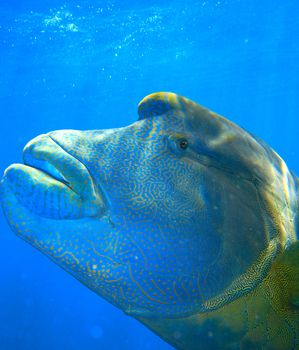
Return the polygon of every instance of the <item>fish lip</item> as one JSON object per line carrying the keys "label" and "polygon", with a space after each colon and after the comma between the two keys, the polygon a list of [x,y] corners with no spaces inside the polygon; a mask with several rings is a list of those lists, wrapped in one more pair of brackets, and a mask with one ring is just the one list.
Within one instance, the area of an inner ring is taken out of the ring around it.
{"label": "fish lip", "polygon": [[31,164],[30,160],[24,160],[24,165],[44,173],[46,175],[57,181],[62,183],[68,187],[73,191],[74,191],[70,183],[63,175],[60,171],[53,166],[52,165],[50,162],[46,161],[44,161],[44,166],[40,165],[43,164],[41,163],[38,165],[34,164]]}
{"label": "fish lip", "polygon": [[[57,171],[56,175],[58,172],[58,176],[55,176],[55,174],[52,174],[45,170],[34,167],[38,170],[40,170],[44,172],[48,175],[52,177],[56,180],[63,183],[76,193],[76,191],[72,188],[71,184],[59,169],[58,169],[54,166],[53,166],[51,162],[47,162]],[[93,187],[95,187],[94,185],[94,181],[85,165],[78,159],[68,152],[49,134],[45,135],[56,144],[61,150],[67,154],[83,166],[90,177]]]}
{"label": "fish lip", "polygon": [[[101,198],[105,206],[105,210],[107,213],[109,206],[110,208],[110,202],[108,198],[106,190],[103,187],[101,183],[98,183],[98,186],[96,186],[94,178],[91,173],[87,166],[79,159],[76,157],[63,147],[63,145],[52,136],[50,132],[46,135],[59,147],[66,153],[71,157],[75,159],[78,163],[82,164],[86,170],[92,182],[94,188],[97,193]],[[64,183],[64,180],[60,181]],[[68,182],[66,178],[65,181],[67,181]]]}
{"label": "fish lip", "polygon": [[[107,201],[103,191],[99,192],[87,167],[81,161],[66,150],[54,139],[48,134],[43,134],[30,141],[25,147],[23,151],[23,159],[24,165],[31,167],[46,174],[46,175],[63,184],[78,195],[79,195],[85,208],[84,213],[85,211],[86,216],[97,217],[102,217],[107,210],[106,205]],[[67,166],[64,166],[64,159],[67,163]]]}

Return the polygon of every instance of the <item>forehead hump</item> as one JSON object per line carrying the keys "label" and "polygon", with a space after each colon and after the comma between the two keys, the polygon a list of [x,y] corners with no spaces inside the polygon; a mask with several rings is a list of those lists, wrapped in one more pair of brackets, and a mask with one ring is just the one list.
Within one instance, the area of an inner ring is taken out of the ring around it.
{"label": "forehead hump", "polygon": [[139,120],[148,120],[149,124],[154,125],[159,123],[164,125],[168,131],[175,132],[182,127],[184,132],[189,136],[191,135],[194,148],[197,153],[209,156],[221,163],[222,167],[230,168],[247,178],[255,178],[262,181],[271,183],[273,180],[273,164],[282,162],[280,157],[261,141],[234,123],[222,116],[182,96],[169,92],[157,92],[147,96],[139,103],[138,108]]}
{"label": "forehead hump", "polygon": [[179,96],[173,93],[161,92],[157,92],[147,96],[141,100],[138,106],[138,110],[139,120],[150,118],[166,114],[169,112],[178,111],[180,110]]}
{"label": "forehead hump", "polygon": [[234,124],[219,115],[184,97],[170,92],[157,92],[147,96],[141,100],[138,106],[138,110],[139,120],[143,120],[147,119],[152,121],[159,117],[163,116],[164,120],[172,124],[176,122],[176,121],[184,124],[191,132],[200,132],[208,137],[217,135],[221,130],[229,128]]}

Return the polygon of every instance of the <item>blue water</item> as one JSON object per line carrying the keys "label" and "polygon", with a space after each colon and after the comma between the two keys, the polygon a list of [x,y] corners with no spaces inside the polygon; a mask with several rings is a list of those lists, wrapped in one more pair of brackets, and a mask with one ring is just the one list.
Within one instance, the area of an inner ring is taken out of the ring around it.
{"label": "blue water", "polygon": [[[2,172],[11,162],[20,162],[22,148],[33,136],[57,129],[93,129],[119,127],[132,123],[137,119],[136,105],[146,94],[157,91],[172,91],[186,96],[226,116],[266,141],[284,158],[290,168],[299,174],[298,148],[299,144],[299,2],[295,0],[266,0],[144,1],[124,1],[0,0],[0,167]],[[1,213],[0,223],[0,350],[158,349],[165,350],[172,348],[143,326],[94,294],[38,252],[12,234]]]}

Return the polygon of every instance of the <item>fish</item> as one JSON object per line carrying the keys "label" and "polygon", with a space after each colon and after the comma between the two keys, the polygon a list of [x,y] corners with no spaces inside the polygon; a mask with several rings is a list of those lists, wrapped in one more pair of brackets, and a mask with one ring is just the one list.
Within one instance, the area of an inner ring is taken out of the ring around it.
{"label": "fish", "polygon": [[23,150],[23,164],[13,164],[6,169],[0,184],[1,205],[8,223],[14,233],[47,256],[54,262],[94,292],[139,321],[177,349],[276,349],[299,349],[299,300],[298,179],[289,169],[281,157],[264,142],[222,116],[186,98],[170,92],[158,92],[146,96],[138,105],[138,120],[129,126],[102,130],[59,130],[40,135],[30,141]]}

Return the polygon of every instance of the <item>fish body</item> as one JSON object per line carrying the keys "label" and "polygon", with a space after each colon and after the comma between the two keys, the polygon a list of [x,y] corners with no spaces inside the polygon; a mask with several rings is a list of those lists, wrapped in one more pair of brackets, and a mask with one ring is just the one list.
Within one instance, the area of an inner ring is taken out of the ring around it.
{"label": "fish body", "polygon": [[1,200],[4,213],[11,228],[20,237],[42,252],[89,288],[128,314],[136,318],[178,349],[299,349],[298,179],[288,169],[284,161],[266,144],[223,117],[185,98],[172,93],[156,93],[143,98],[138,107],[139,120],[131,125],[117,129],[84,131],[61,130],[38,136],[26,145],[23,152],[24,164],[13,164],[6,170],[1,182]]}

